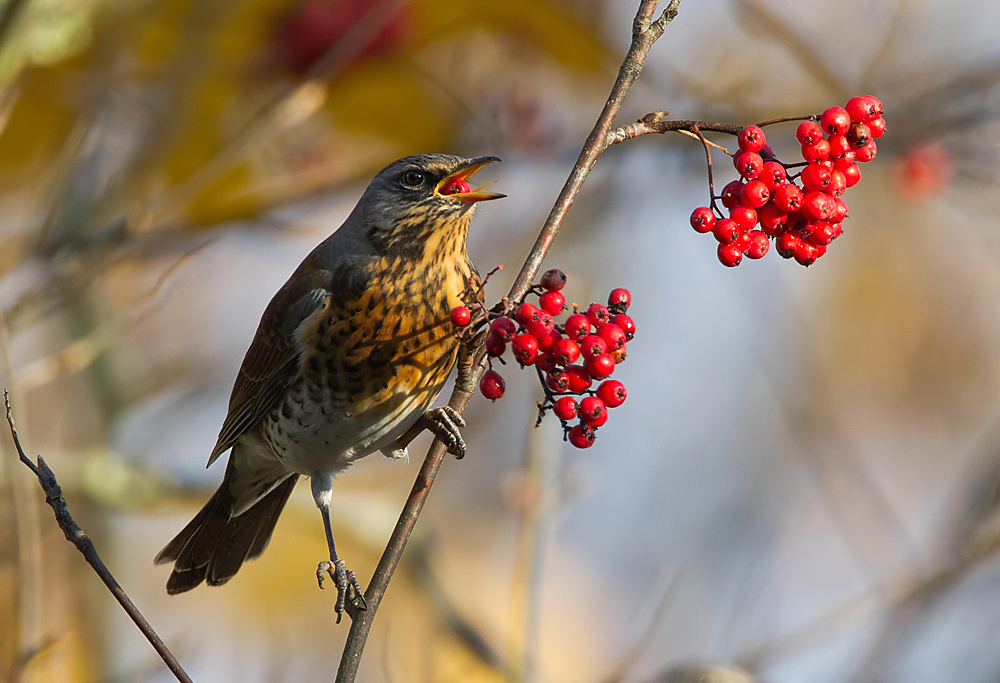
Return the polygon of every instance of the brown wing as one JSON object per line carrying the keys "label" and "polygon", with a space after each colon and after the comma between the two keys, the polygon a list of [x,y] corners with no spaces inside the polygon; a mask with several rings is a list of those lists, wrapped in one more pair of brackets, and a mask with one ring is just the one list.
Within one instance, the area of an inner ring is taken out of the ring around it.
{"label": "brown wing", "polygon": [[[304,290],[304,282],[298,286],[293,283],[302,281],[294,276],[271,300],[263,315],[257,331],[244,359],[233,388],[227,415],[208,463],[210,465],[223,453],[235,445],[238,439],[252,428],[277,404],[298,372],[300,352],[295,343],[295,332],[303,324],[320,316],[330,299],[330,291],[322,286]],[[323,280],[329,281],[330,272],[323,272],[310,279],[314,285]]]}

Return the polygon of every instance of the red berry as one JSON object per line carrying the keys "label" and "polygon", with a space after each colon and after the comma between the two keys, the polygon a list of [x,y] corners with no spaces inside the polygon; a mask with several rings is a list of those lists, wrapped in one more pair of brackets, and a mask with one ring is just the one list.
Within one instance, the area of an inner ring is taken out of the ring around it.
{"label": "red berry", "polygon": [[595,396],[589,396],[581,400],[579,407],[579,413],[581,420],[595,426],[600,426],[594,423],[599,421],[601,425],[607,420],[607,410],[603,401],[599,398]]}
{"label": "red berry", "polygon": [[608,302],[608,307],[611,313],[623,313],[627,310],[631,303],[631,296],[629,290],[624,288],[616,288],[609,293]]}
{"label": "red berry", "polygon": [[735,242],[728,244],[720,244],[717,250],[717,254],[718,258],[722,264],[728,267],[736,267],[741,263],[743,256],[743,252]]}
{"label": "red berry", "polygon": [[494,319],[490,326],[491,335],[498,337],[502,342],[507,342],[514,338],[517,330],[516,324],[510,319],[506,317],[501,317]]}
{"label": "red berry", "polygon": [[601,324],[607,323],[610,319],[610,312],[607,307],[597,303],[591,303],[586,312],[586,316],[595,327]]}
{"label": "red berry", "polygon": [[803,215],[812,220],[828,220],[837,207],[833,198],[822,192],[813,191],[808,193],[804,196],[802,210]]}
{"label": "red berry", "polygon": [[794,249],[793,254],[796,261],[802,265],[807,267],[813,264],[819,256],[819,251],[817,247],[804,241],[800,241]]}
{"label": "red berry", "polygon": [[741,233],[751,229],[758,223],[758,216],[754,209],[744,206],[740,206],[730,210],[730,217],[736,224],[737,230]]}
{"label": "red berry", "polygon": [[558,269],[550,269],[543,274],[540,282],[541,286],[548,291],[559,291],[566,285],[567,278],[564,272]]}
{"label": "red berry", "polygon": [[879,117],[868,121],[867,125],[869,126],[870,132],[872,138],[879,138],[885,133],[886,125],[885,118]]}
{"label": "red berry", "polygon": [[457,178],[453,178],[444,185],[438,190],[439,194],[445,195],[465,193],[471,192],[471,188],[467,181]]}
{"label": "red berry", "polygon": [[724,207],[728,209],[734,208],[740,204],[739,195],[742,188],[742,182],[739,180],[734,180],[730,182],[723,188],[721,196],[721,201]]}
{"label": "red berry", "polygon": [[748,152],[759,152],[763,147],[765,143],[765,135],[762,129],[754,125],[742,128],[737,137],[738,144],[741,151]]}
{"label": "red berry", "polygon": [[822,138],[810,145],[803,145],[801,148],[801,154],[804,160],[810,163],[813,163],[825,160],[830,156],[831,149],[830,144],[826,139]]}
{"label": "red berry", "polygon": [[553,347],[552,354],[558,364],[564,365],[568,365],[575,362],[580,357],[580,348],[576,341],[568,338],[561,338]]}
{"label": "red berry", "polygon": [[499,337],[492,333],[487,336],[485,347],[489,355],[497,357],[502,356],[506,349],[506,343]]}
{"label": "red berry", "polygon": [[749,247],[744,251],[744,255],[752,259],[758,259],[763,257],[768,251],[770,246],[770,242],[766,233],[757,229],[749,233],[750,241]]}
{"label": "red berry", "polygon": [[766,204],[757,211],[760,224],[767,235],[775,236],[781,232],[788,215],[775,205],[772,200]]}
{"label": "red berry", "polygon": [[516,360],[523,365],[530,365],[535,361],[539,350],[539,344],[537,339],[530,334],[523,333],[516,336],[511,343],[511,350]]}
{"label": "red berry", "polygon": [[841,171],[835,170],[830,173],[830,181],[825,190],[826,193],[834,197],[838,197],[842,196],[847,187],[845,174]]}
{"label": "red berry", "polygon": [[458,306],[453,308],[450,314],[450,320],[452,324],[458,327],[466,327],[471,321],[471,312],[466,306]]}
{"label": "red berry", "polygon": [[851,117],[845,109],[841,107],[830,107],[820,116],[820,125],[825,132],[831,136],[845,134],[851,123]]}
{"label": "red berry", "polygon": [[607,353],[607,342],[600,336],[596,334],[591,334],[584,338],[580,343],[580,347],[581,353],[586,360],[595,358]]}
{"label": "red berry", "polygon": [[836,232],[831,223],[826,221],[821,221],[815,224],[814,228],[808,236],[806,241],[814,245],[827,245],[831,243],[836,236]]}
{"label": "red berry", "polygon": [[586,429],[580,425],[575,425],[568,431],[568,441],[574,446],[581,449],[588,448],[593,445],[595,438],[593,430],[588,428]]}
{"label": "red berry", "polygon": [[729,244],[735,241],[738,236],[740,231],[735,220],[728,218],[717,221],[712,231],[716,239],[722,244]]}
{"label": "red berry", "polygon": [[846,185],[849,188],[854,186],[860,179],[860,167],[855,163],[853,163],[843,169],[839,169],[845,177]]}
{"label": "red berry", "polygon": [[791,184],[787,184],[777,189],[774,200],[776,206],[781,210],[787,213],[791,213],[797,211],[802,207],[803,195],[801,191],[797,186]]}
{"label": "red berry", "polygon": [[856,123],[862,123],[867,122],[872,119],[881,116],[882,108],[881,104],[878,99],[872,96],[858,96],[850,99],[844,107],[850,116],[852,121]]}
{"label": "red berry", "polygon": [[551,315],[558,315],[563,311],[565,304],[565,297],[561,292],[553,290],[547,292],[540,297],[540,306]]}
{"label": "red berry", "polygon": [[743,206],[755,209],[765,204],[770,198],[770,191],[763,181],[758,179],[750,181],[742,187],[740,194],[740,201]]}
{"label": "red berry", "polygon": [[867,162],[872,160],[877,155],[877,147],[874,137],[867,142],[865,146],[856,151],[856,158],[858,162]]}
{"label": "red berry", "polygon": [[544,353],[540,353],[535,362],[535,366],[540,369],[544,373],[548,373],[556,369],[557,365],[557,361],[552,353],[546,352]]}
{"label": "red berry", "polygon": [[592,325],[589,319],[585,314],[576,313],[568,317],[564,325],[564,330],[567,337],[575,341],[579,342],[590,333]]}
{"label": "red berry", "polygon": [[852,149],[851,144],[846,135],[837,135],[829,138],[830,150],[830,157],[838,157],[851,151]]}
{"label": "red berry", "polygon": [[710,232],[717,219],[713,211],[707,207],[698,207],[692,213],[690,219],[690,223],[694,230],[700,233],[705,233]]}
{"label": "red berry", "polygon": [[614,372],[615,361],[609,352],[586,360],[586,368],[592,377],[599,380],[609,376]]}
{"label": "red berry", "polygon": [[565,371],[568,376],[568,392],[579,394],[588,390],[592,384],[593,378],[587,369],[582,365],[570,365],[565,368]]}
{"label": "red berry", "polygon": [[566,421],[570,420],[577,416],[579,407],[576,399],[569,396],[564,396],[555,401],[553,411],[559,419]]}
{"label": "red berry", "polygon": [[549,372],[546,377],[546,384],[550,390],[556,393],[564,393],[568,390],[569,384],[569,375],[564,371],[558,369]]}
{"label": "red berry", "polygon": [[562,335],[557,330],[553,329],[535,338],[538,340],[538,347],[540,352],[550,352],[562,337]]}
{"label": "red berry", "polygon": [[800,123],[796,131],[796,138],[800,144],[804,146],[811,145],[823,138],[823,130],[815,121],[808,120]]}
{"label": "red berry", "polygon": [[793,257],[796,249],[800,242],[800,238],[795,234],[791,232],[786,232],[778,237],[775,244],[776,249],[780,256],[787,259]]}
{"label": "red berry", "polygon": [[821,165],[813,163],[806,166],[801,173],[800,179],[804,187],[809,190],[816,191],[824,191],[830,182],[831,173],[828,169]]}
{"label": "red berry", "polygon": [[848,215],[848,208],[846,202],[839,198],[835,198],[836,206],[837,208],[831,216],[829,220],[833,223],[841,223]]}
{"label": "red berry", "polygon": [[630,316],[623,314],[618,314],[611,318],[610,323],[620,328],[625,335],[626,341],[630,341],[634,338],[635,332],[635,325],[633,320]]}
{"label": "red berry", "polygon": [[765,162],[759,178],[772,193],[779,187],[787,182],[787,174],[785,168],[778,162],[772,161]]}
{"label": "red berry", "polygon": [[738,173],[743,177],[747,179],[754,179],[759,175],[763,167],[763,160],[761,156],[755,152],[743,152],[734,156],[734,164]]}
{"label": "red berry", "polygon": [[493,400],[501,398],[505,390],[505,383],[500,374],[492,370],[488,370],[482,377],[479,385],[481,393],[488,399]]}
{"label": "red berry", "polygon": [[614,408],[619,406],[625,401],[627,394],[624,384],[617,380],[606,380],[598,386],[596,393],[608,408]]}
{"label": "red berry", "polygon": [[597,335],[603,339],[606,343],[608,352],[613,352],[625,346],[627,339],[624,331],[616,325],[610,323],[599,326],[597,330]]}
{"label": "red berry", "polygon": [[539,311],[538,307],[526,302],[524,302],[518,306],[515,317],[518,323],[525,325],[535,319]]}
{"label": "red berry", "polygon": [[555,322],[552,315],[546,311],[538,309],[536,313],[534,319],[525,325],[526,331],[540,340],[548,336],[550,332],[554,330],[555,326]]}

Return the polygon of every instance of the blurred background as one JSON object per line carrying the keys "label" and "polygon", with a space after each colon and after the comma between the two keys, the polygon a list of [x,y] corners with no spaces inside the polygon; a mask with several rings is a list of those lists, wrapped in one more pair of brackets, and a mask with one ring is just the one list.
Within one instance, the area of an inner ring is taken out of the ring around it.
{"label": "blurred background", "polygon": [[[1000,201],[1000,16],[992,3],[901,0],[877,3],[762,0],[687,0],[653,51],[619,118],[625,124],[652,110],[733,124],[820,112],[857,94],[876,94],[884,104],[889,129],[859,185],[849,190],[846,234],[809,270],[773,255],[731,270],[717,263],[714,240],[691,231],[687,215],[708,200],[703,149],[690,138],[647,136],[610,149],[595,168],[544,266],[568,272],[567,299],[586,305],[619,285],[631,289],[638,334],[618,372],[630,394],[586,452],[567,446],[553,417],[533,430],[539,390],[531,374],[507,367],[508,393],[494,405],[476,397],[467,412],[469,457],[445,465],[375,622],[359,681],[685,682],[714,667],[719,681],[1000,681],[1000,308]],[[222,467],[204,468],[226,410],[233,379],[266,303],[306,253],[341,223],[374,173],[398,156],[431,151],[503,157],[483,175],[510,198],[480,207],[468,247],[481,272],[503,264],[486,291],[490,301],[505,295],[607,95],[630,38],[635,0],[509,0],[503,3],[440,3],[427,0],[7,0],[0,4],[0,368],[28,454],[42,453],[59,477],[71,510],[122,584],[196,681],[333,680],[348,626],[334,624],[332,591],[317,591],[313,570],[325,552],[322,524],[305,486],[296,490],[266,553],[225,586],[168,597],[153,557],[206,500],[222,478]],[[55,524],[36,482],[3,435],[0,448],[0,677],[13,681],[170,681],[171,676]],[[369,457],[336,482],[333,521],[341,553],[366,585],[429,443],[422,436],[407,463]],[[788,160],[796,150],[793,124],[768,130],[769,142]],[[718,153],[716,186],[736,176]]]}

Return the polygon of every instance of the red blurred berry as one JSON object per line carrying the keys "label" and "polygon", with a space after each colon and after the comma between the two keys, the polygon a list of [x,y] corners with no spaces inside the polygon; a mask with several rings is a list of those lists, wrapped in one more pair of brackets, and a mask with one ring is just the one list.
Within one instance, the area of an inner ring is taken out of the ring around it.
{"label": "red blurred berry", "polygon": [[592,325],[588,317],[584,314],[576,313],[568,317],[564,325],[564,330],[567,337],[575,341],[579,342],[590,333]]}
{"label": "red blurred berry", "polygon": [[746,152],[759,152],[763,147],[766,141],[764,131],[757,126],[753,125],[742,128],[737,136],[737,139],[740,150]]}
{"label": "red blurred berry", "polygon": [[530,365],[536,360],[539,349],[539,342],[535,337],[527,333],[523,333],[516,336],[511,343],[511,350],[516,360],[523,365]]}
{"label": "red blurred berry", "polygon": [[860,167],[855,163],[853,163],[843,169],[839,169],[845,177],[846,185],[847,188],[853,187],[860,179]]}
{"label": "red blurred berry", "polygon": [[568,379],[568,391],[571,393],[579,394],[588,390],[592,384],[593,380],[592,376],[585,366],[581,365],[570,365],[565,368]]}
{"label": "red blurred berry", "polygon": [[698,207],[692,213],[690,219],[690,223],[694,230],[700,233],[705,233],[710,232],[717,219],[713,211],[707,207]]}
{"label": "red blurred berry", "polygon": [[453,308],[450,314],[450,320],[456,327],[466,327],[471,321],[471,312],[466,306],[458,306]]}
{"label": "red blurred berry", "polygon": [[841,223],[848,215],[848,206],[841,198],[835,198],[836,208],[830,218],[830,222],[835,223]]}
{"label": "red blurred berry", "polygon": [[594,426],[601,426],[597,422],[603,424],[607,418],[607,410],[603,400],[596,396],[589,396],[581,400],[579,407],[579,415],[582,420]]}
{"label": "red blurred berry", "polygon": [[831,173],[829,169],[821,165],[813,163],[806,166],[802,171],[800,179],[804,188],[814,191],[824,191],[830,182]]}
{"label": "red blurred berry", "polygon": [[544,373],[548,373],[556,369],[557,365],[557,361],[552,353],[548,352],[540,353],[535,362],[535,366]]}
{"label": "red blurred berry", "polygon": [[755,152],[743,152],[734,156],[734,164],[738,173],[743,177],[747,179],[755,179],[760,173],[763,167],[763,160],[761,156]]}
{"label": "red blurred berry", "polygon": [[597,335],[603,339],[606,343],[608,352],[613,352],[625,346],[627,339],[624,331],[619,326],[610,323],[599,326],[597,330]]}
{"label": "red blurred berry", "polygon": [[736,267],[741,263],[743,256],[743,252],[736,243],[720,244],[717,250],[717,255],[720,262],[727,267]]}
{"label": "red blurred berry", "polygon": [[586,316],[595,327],[601,324],[607,323],[610,319],[610,312],[608,308],[593,301],[586,311]]}
{"label": "red blurred berry", "polygon": [[770,242],[766,233],[757,229],[749,233],[750,240],[750,244],[748,248],[744,250],[744,255],[752,259],[758,259],[763,257],[768,251],[770,246]]}
{"label": "red blurred berry", "polygon": [[766,204],[757,211],[759,222],[767,235],[775,236],[782,230],[787,217],[787,213],[783,211],[772,201]]}
{"label": "red blurred berry", "polygon": [[610,323],[620,328],[625,335],[626,341],[631,341],[634,337],[636,328],[633,319],[629,316],[625,314],[617,314],[611,318]]}
{"label": "red blurred berry", "polygon": [[742,188],[742,182],[739,180],[733,180],[724,187],[721,194],[721,201],[724,207],[728,209],[734,208],[740,204],[739,195]]}
{"label": "red blurred berry", "polygon": [[838,197],[842,196],[847,187],[846,175],[841,171],[835,170],[830,173],[830,180],[825,190],[826,193],[834,197]]}
{"label": "red blurred berry", "polygon": [[807,120],[799,124],[796,131],[796,138],[801,145],[806,146],[814,144],[818,140],[823,139],[823,131],[819,124],[811,120]]}
{"label": "red blurred berry", "polygon": [[552,355],[557,363],[563,365],[568,365],[574,363],[580,356],[580,348],[576,341],[568,338],[562,338],[553,346]]}
{"label": "red blurred berry", "polygon": [[555,327],[555,323],[553,315],[544,310],[539,309],[536,313],[534,319],[525,325],[526,331],[536,337],[540,341],[550,333]]}
{"label": "red blurred berry", "polygon": [[886,123],[883,117],[879,117],[869,121],[867,124],[869,126],[870,132],[872,138],[878,138],[885,134],[886,127]]}
{"label": "red blurred berry", "polygon": [[546,374],[546,384],[551,391],[555,393],[565,393],[569,387],[569,375],[564,371],[556,369]]}
{"label": "red blurred berry", "polygon": [[801,154],[804,160],[810,163],[813,163],[826,160],[830,156],[831,150],[830,143],[825,139],[822,138],[810,145],[803,145],[801,148]]}
{"label": "red blurred berry", "polygon": [[803,215],[812,220],[828,220],[836,208],[834,198],[822,192],[811,191],[805,194],[803,201],[802,210]]}
{"label": "red blurred berry", "polygon": [[845,106],[845,109],[848,113],[852,121],[856,123],[864,123],[881,116],[882,106],[879,100],[871,95],[852,97]]}
{"label": "red blurred berry", "polygon": [[837,135],[829,138],[830,150],[830,157],[838,157],[851,151],[852,149],[851,144],[846,135]]}
{"label": "red blurred berry", "polygon": [[831,136],[845,134],[851,124],[851,117],[843,107],[831,107],[824,111],[820,118],[820,125],[825,132]]}
{"label": "red blurred berry", "polygon": [[564,396],[555,401],[553,411],[558,418],[564,421],[570,420],[577,416],[579,408],[577,400],[569,396]]}
{"label": "red blurred berry", "polygon": [[793,254],[796,261],[800,264],[807,267],[813,264],[819,256],[819,250],[816,246],[804,241],[800,241],[794,249]]}
{"label": "red blurred berry", "polygon": [[516,324],[510,319],[506,317],[500,317],[493,320],[490,326],[491,334],[497,337],[503,342],[507,342],[514,338],[517,330]]}
{"label": "red blurred berry", "polygon": [[540,306],[551,315],[558,315],[563,311],[565,304],[565,297],[561,292],[552,290],[547,292],[540,297]]}
{"label": "red blurred berry", "polygon": [[785,169],[779,162],[772,161],[765,162],[759,178],[772,193],[779,187],[783,185],[787,182],[787,173]]}
{"label": "red blurred berry", "polygon": [[605,353],[596,357],[590,358],[586,360],[586,368],[592,377],[599,380],[609,376],[614,372],[615,361],[609,353]]}
{"label": "red blurred berry", "polygon": [[849,141],[852,149],[856,150],[864,147],[871,138],[871,130],[865,123],[856,123],[851,126],[845,136]]}
{"label": "red blurred berry", "polygon": [[550,269],[543,274],[540,282],[541,286],[548,291],[559,291],[566,285],[567,278],[564,272],[559,269]]}
{"label": "red blurred berry", "polygon": [[807,237],[806,241],[814,245],[827,245],[831,243],[837,235],[833,226],[830,222],[824,221],[817,222],[814,228]]}
{"label": "red blurred berry", "polygon": [[718,220],[713,228],[712,232],[716,239],[722,244],[730,244],[736,240],[740,231],[735,220],[728,218]]}
{"label": "red blurred berry", "polygon": [[601,399],[608,408],[614,408],[619,406],[625,401],[627,394],[624,384],[617,380],[606,380],[598,386],[596,392],[597,396]]}
{"label": "red blurred berry", "polygon": [[631,303],[631,296],[629,290],[624,288],[616,288],[609,293],[608,302],[608,308],[611,313],[623,313],[627,310]]}
{"label": "red blurred berry", "polygon": [[787,213],[791,213],[801,209],[803,200],[803,195],[800,189],[796,185],[788,184],[781,187],[776,191],[774,199],[775,205],[781,210]]}
{"label": "red blurred berry", "polygon": [[875,158],[877,151],[877,147],[874,137],[867,142],[865,146],[856,151],[856,158],[858,162],[868,162]]}
{"label": "red blurred berry", "polygon": [[485,347],[489,355],[497,357],[502,356],[506,349],[506,343],[499,337],[492,333],[487,336]]}
{"label": "red blurred berry", "polygon": [[562,337],[562,335],[557,330],[553,329],[539,336],[535,336],[538,342],[538,347],[540,352],[550,352]]}
{"label": "red blurred berry", "polygon": [[588,448],[594,444],[595,436],[592,429],[585,429],[580,425],[575,425],[568,431],[568,440],[574,447],[582,449]]}
{"label": "red blurred berry", "polygon": [[778,237],[775,243],[775,247],[780,256],[787,259],[793,257],[796,249],[800,242],[800,238],[795,234],[791,232],[786,232]]}
{"label": "red blurred berry", "polygon": [[488,370],[482,377],[479,384],[480,390],[484,397],[491,400],[495,400],[501,398],[505,390],[505,383],[500,374],[492,370]]}
{"label": "red blurred berry", "polygon": [[530,303],[525,302],[520,304],[516,310],[515,318],[519,324],[526,325],[536,318],[539,311],[539,308]]}
{"label": "red blurred berry", "polygon": [[758,216],[754,209],[744,206],[740,206],[730,210],[730,217],[736,224],[737,230],[741,233],[751,229],[758,223]]}
{"label": "red blurred berry", "polygon": [[444,195],[467,193],[471,192],[471,188],[468,182],[459,178],[454,178],[450,180],[438,190],[439,194]]}

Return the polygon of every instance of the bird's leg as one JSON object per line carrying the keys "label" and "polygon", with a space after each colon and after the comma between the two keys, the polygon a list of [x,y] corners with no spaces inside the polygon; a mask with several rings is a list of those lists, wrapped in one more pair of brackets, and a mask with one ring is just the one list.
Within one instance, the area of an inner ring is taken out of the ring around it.
{"label": "bird's leg", "polygon": [[431,432],[445,443],[448,451],[458,459],[463,458],[466,452],[466,446],[460,430],[466,423],[459,413],[453,408],[448,405],[429,409],[423,413],[420,419],[395,441],[391,446],[380,451],[389,458],[399,458],[408,455],[407,447],[410,442],[425,429]]}
{"label": "bird's leg", "polygon": [[311,476],[312,490],[314,498],[323,519],[330,556],[330,560],[325,560],[319,563],[316,574],[319,586],[323,590],[324,577],[328,574],[335,582],[338,593],[335,605],[336,623],[340,623],[345,609],[352,618],[357,611],[368,609],[367,605],[354,572],[347,569],[346,564],[337,554],[330,518],[329,508],[332,491],[332,476],[318,472]]}

